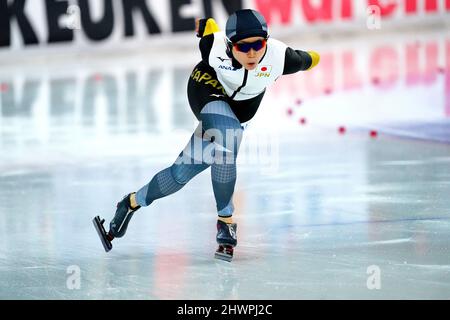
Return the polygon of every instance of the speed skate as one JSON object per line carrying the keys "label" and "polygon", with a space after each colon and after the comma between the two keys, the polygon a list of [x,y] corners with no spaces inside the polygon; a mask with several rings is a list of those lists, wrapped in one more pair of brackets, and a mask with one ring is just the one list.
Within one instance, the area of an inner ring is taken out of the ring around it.
{"label": "speed skate", "polygon": [[232,246],[226,245],[219,245],[219,246],[215,253],[215,258],[229,262],[231,262],[233,257],[233,252],[234,250]]}
{"label": "speed skate", "polygon": [[104,248],[106,252],[109,252],[112,248],[112,244],[110,240],[109,240],[106,232],[103,226],[105,220],[100,218],[100,216],[96,216],[93,220],[93,223],[96,230],[99,236]]}
{"label": "speed skate", "polygon": [[219,246],[215,253],[215,258],[226,261],[230,262],[233,258],[234,248],[237,244],[237,238],[236,234],[237,230],[237,223],[226,223],[218,219],[217,224],[217,233],[216,240]]}

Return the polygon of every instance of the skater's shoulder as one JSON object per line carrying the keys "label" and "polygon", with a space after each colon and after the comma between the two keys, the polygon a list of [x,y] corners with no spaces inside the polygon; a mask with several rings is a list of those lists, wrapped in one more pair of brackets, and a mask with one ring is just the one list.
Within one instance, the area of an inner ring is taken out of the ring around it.
{"label": "skater's shoulder", "polygon": [[270,36],[267,40],[267,44],[270,46],[272,46],[278,48],[285,48],[289,46],[282,41],[271,37]]}

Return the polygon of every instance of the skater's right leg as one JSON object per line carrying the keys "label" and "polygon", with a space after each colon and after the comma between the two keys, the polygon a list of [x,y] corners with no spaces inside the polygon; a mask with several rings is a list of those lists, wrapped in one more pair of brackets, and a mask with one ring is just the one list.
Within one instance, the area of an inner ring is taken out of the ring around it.
{"label": "skater's right leg", "polygon": [[142,207],[148,206],[155,200],[172,194],[179,190],[191,180],[195,176],[209,167],[210,164],[203,162],[202,158],[194,159],[195,152],[193,152],[194,146],[199,146],[200,150],[212,142],[203,140],[201,128],[201,123],[192,136],[185,149],[181,152],[173,165],[159,172],[152,178],[150,182],[135,193],[131,193],[118,203],[115,215],[110,224],[110,230],[107,235],[110,241],[117,237],[122,237],[125,233],[129,222],[135,211]]}

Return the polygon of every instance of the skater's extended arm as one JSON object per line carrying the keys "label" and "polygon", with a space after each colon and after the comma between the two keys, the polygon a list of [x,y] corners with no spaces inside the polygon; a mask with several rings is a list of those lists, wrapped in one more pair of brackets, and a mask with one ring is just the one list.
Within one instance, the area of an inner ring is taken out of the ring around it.
{"label": "skater's extended arm", "polygon": [[320,55],[313,51],[307,51],[295,50],[289,47],[287,47],[285,55],[285,61],[283,73],[284,75],[289,74],[295,73],[299,71],[310,70],[318,64],[320,60]]}
{"label": "skater's extended arm", "polygon": [[214,33],[221,31],[214,19],[210,18],[204,19],[196,19],[196,33],[197,37],[201,38],[199,44],[200,49],[202,57],[202,60],[208,63],[209,57],[210,52],[214,41]]}

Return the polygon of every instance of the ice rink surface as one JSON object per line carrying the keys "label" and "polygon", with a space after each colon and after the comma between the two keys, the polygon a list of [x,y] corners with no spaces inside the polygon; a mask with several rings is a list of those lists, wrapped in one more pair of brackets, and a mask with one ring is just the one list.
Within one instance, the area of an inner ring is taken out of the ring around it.
{"label": "ice rink surface", "polygon": [[280,79],[268,92],[258,113],[245,130],[238,165],[238,179],[234,196],[235,220],[238,224],[238,244],[232,264],[214,260],[216,212],[209,170],[199,175],[180,191],[136,212],[125,237],[113,242],[114,250],[105,254],[91,221],[96,214],[111,220],[117,202],[126,194],[141,187],[158,171],[170,165],[187,142],[196,123],[187,103],[186,86],[189,75],[199,58],[199,52],[139,53],[99,58],[80,57],[1,65],[0,75],[0,299],[450,299],[450,35],[440,30],[309,42],[286,40],[294,48],[321,52],[322,62],[316,69]]}

